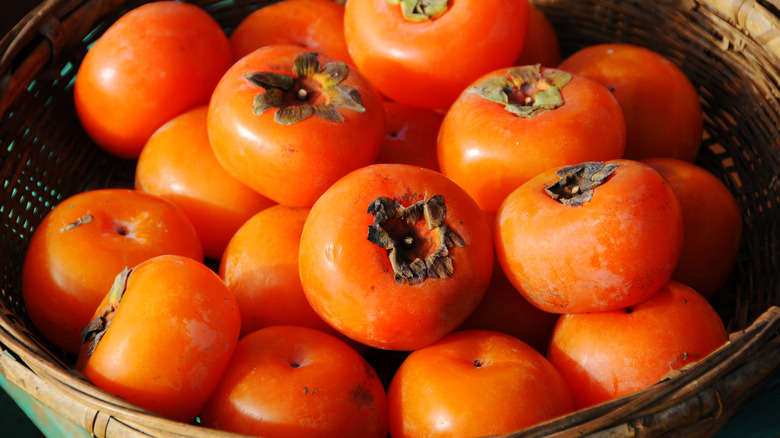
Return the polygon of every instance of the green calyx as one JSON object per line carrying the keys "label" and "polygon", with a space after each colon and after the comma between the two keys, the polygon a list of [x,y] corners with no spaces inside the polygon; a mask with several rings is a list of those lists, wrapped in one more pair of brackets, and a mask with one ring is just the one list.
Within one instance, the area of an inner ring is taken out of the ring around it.
{"label": "green calyx", "polygon": [[476,94],[493,102],[503,105],[507,111],[520,117],[530,118],[561,106],[565,103],[560,90],[571,80],[571,74],[558,70],[548,70],[542,75],[541,66],[537,64],[532,66],[524,66],[513,68],[504,76],[491,77],[468,89],[467,92]]}
{"label": "green calyx", "polygon": [[249,73],[244,76],[253,84],[267,91],[255,96],[252,109],[257,116],[272,108],[277,108],[274,120],[278,123],[287,125],[296,123],[314,115],[326,120],[340,123],[345,120],[337,108],[344,108],[360,112],[365,111],[360,94],[356,89],[340,83],[348,76],[349,69],[346,63],[339,61],[331,61],[320,67],[317,53],[310,52],[299,55],[294,61],[291,75],[269,72],[261,72]]}
{"label": "green calyx", "polygon": [[414,22],[425,22],[440,16],[448,10],[449,4],[449,0],[386,0],[391,4],[400,4],[403,16],[406,20]]}

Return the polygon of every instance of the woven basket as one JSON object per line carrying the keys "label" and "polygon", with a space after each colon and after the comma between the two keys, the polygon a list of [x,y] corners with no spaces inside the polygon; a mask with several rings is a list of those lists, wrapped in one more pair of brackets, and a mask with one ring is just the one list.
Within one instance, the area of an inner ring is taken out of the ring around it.
{"label": "woven basket", "polygon": [[[718,176],[733,192],[743,212],[744,234],[739,259],[728,285],[712,301],[732,334],[730,342],[711,356],[638,393],[568,415],[512,436],[622,436],[649,435],[712,436],[780,365],[780,270],[780,22],[778,1],[728,0],[535,0],[557,29],[564,56],[587,45],[606,42],[628,42],[648,47],[664,55],[681,67],[698,89],[705,114],[705,133],[698,163]],[[74,359],[51,347],[33,329],[21,298],[21,266],[30,235],[47,212],[60,201],[80,191],[104,187],[131,187],[135,163],[110,156],[95,146],[80,127],[73,107],[72,86],[75,74],[87,48],[120,14],[144,1],[100,0],[47,0],[20,22],[0,44],[0,173],[2,177],[0,260],[2,280],[0,315],[0,383],[23,406],[39,427],[49,435],[115,437],[160,436],[237,436],[160,418],[99,390],[70,369]],[[228,33],[240,20],[265,2],[242,0],[198,0],[193,2],[210,12]]]}

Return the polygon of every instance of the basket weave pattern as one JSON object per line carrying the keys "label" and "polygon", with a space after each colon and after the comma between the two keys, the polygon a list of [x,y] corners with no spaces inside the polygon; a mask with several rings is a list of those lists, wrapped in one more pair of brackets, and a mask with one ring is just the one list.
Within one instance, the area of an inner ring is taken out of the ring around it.
{"label": "basket weave pattern", "polygon": [[[705,115],[705,136],[697,162],[721,179],[734,194],[743,213],[744,233],[739,259],[729,283],[712,301],[732,334],[731,342],[711,356],[644,391],[563,417],[519,433],[513,436],[612,436],[669,434],[683,436],[712,436],[780,364],[780,277],[780,18],[780,4],[775,0],[760,1],[720,0],[535,0],[557,30],[564,56],[590,44],[623,41],[651,48],[679,65],[699,90]],[[11,354],[0,355],[0,372],[34,398],[95,436],[235,436],[163,419],[143,411],[95,388],[69,369],[71,358],[53,348],[34,332],[21,299],[21,266],[31,233],[46,214],[62,199],[85,190],[104,187],[132,187],[134,162],[118,159],[97,148],[81,128],[73,108],[72,85],[78,66],[91,43],[123,13],[145,1],[99,0],[48,0],[19,23],[0,44],[0,201],[0,268],[3,272],[0,293],[0,347]],[[194,0],[230,32],[247,14],[270,1],[227,0]]]}

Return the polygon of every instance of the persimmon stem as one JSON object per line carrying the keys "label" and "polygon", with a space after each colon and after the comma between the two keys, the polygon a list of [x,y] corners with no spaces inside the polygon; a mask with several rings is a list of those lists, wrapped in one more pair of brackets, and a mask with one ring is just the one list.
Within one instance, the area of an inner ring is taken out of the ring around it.
{"label": "persimmon stem", "polygon": [[60,232],[64,232],[82,225],[90,222],[93,220],[93,216],[87,214],[68,224],[60,229]]}

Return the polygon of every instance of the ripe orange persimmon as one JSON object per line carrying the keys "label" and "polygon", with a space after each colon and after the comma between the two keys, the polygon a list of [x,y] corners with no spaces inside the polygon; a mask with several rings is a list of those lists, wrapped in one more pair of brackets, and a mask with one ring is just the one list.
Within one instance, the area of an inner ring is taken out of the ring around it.
{"label": "ripe orange persimmon", "polygon": [[256,214],[240,227],[228,245],[221,260],[219,274],[233,294],[239,306],[242,324],[241,335],[245,336],[259,329],[275,325],[292,325],[305,326],[324,331],[336,332],[313,311],[304,294],[298,271],[298,257],[300,237],[309,209],[275,205]]}
{"label": "ripe orange persimmon", "polygon": [[113,288],[96,308],[92,321],[85,331],[85,340],[78,358],[77,369],[98,387],[139,406],[176,421],[189,422],[195,419],[216,387],[227,367],[239,338],[240,320],[238,306],[224,283],[213,271],[202,263],[183,256],[164,255],[149,259],[119,274]]}
{"label": "ripe orange persimmon", "polygon": [[668,59],[658,53],[644,47],[628,44],[599,44],[584,48],[564,59],[557,68],[585,76],[606,86],[619,102],[625,118],[627,139],[624,158],[636,160],[653,157],[669,157],[692,161],[696,158],[702,138],[703,128],[703,114],[697,90],[683,71]]}
{"label": "ripe orange persimmon", "polygon": [[490,280],[493,261],[493,246],[489,227],[482,212],[465,191],[438,172],[420,167],[400,164],[374,164],[352,172],[335,183],[320,197],[310,211],[301,236],[299,267],[304,292],[315,311],[332,326],[354,340],[373,347],[396,350],[412,350],[430,344],[456,329],[476,308]]}
{"label": "ripe orange persimmon", "polygon": [[207,128],[207,105],[202,105],[176,117],[158,129],[149,139],[142,150],[136,166],[135,189],[165,198],[180,207],[191,221],[202,244],[205,256],[219,260],[228,242],[239,227],[254,214],[274,204],[271,200],[259,194],[227,173],[217,160],[208,139]]}
{"label": "ripe orange persimmon", "polygon": [[349,346],[335,337],[308,327],[286,326],[274,326],[255,331],[241,339],[220,382],[200,416],[202,425],[216,429],[269,438],[326,437],[387,438],[387,406],[385,390],[371,365]]}
{"label": "ripe orange persimmon", "polygon": [[330,58],[340,60],[352,65],[352,61],[348,51],[344,37],[344,6],[332,0],[284,0],[264,6],[245,17],[228,37],[235,61],[261,47],[276,44],[294,44],[319,53]]}
{"label": "ripe orange persimmon", "polygon": [[458,331],[429,346],[413,351],[403,362],[393,377],[387,393],[389,414],[390,436],[397,438],[405,437],[486,436],[508,434],[573,411],[574,404],[571,392],[561,375],[544,356],[526,344],[504,333],[479,330]]}
{"label": "ripe orange persimmon", "polygon": [[115,155],[125,158],[136,159],[151,134],[170,119],[195,106],[207,103],[217,83],[233,61],[227,36],[217,22],[204,10],[190,3],[175,1],[160,1],[147,3],[129,11],[112,24],[87,52],[78,69],[73,90],[76,110],[82,125],[91,138],[100,146]]}
{"label": "ripe orange persimmon", "polygon": [[522,66],[502,69],[490,73],[479,79],[463,92],[447,112],[441,126],[437,144],[437,150],[441,171],[467,191],[477,202],[483,210],[495,212],[506,196],[523,183],[549,168],[575,164],[585,161],[600,161],[621,158],[625,145],[625,125],[619,104],[604,86],[587,78],[553,69],[535,66]]}
{"label": "ripe orange persimmon", "polygon": [[652,158],[641,161],[657,170],[668,181],[681,204],[683,215],[683,243],[680,259],[671,278],[689,286],[709,299],[725,284],[733,269],[737,259],[741,240],[742,222],[741,211],[732,193],[723,182],[705,169],[693,163],[683,160],[671,158]]}
{"label": "ripe orange persimmon", "polygon": [[386,130],[384,140],[376,161],[378,163],[396,163],[416,165],[438,171],[439,167],[436,148],[438,132],[443,118],[442,114],[436,111],[391,101],[384,101]]}
{"label": "ripe orange persimmon", "polygon": [[89,322],[98,305],[110,289],[115,277],[125,268],[132,267],[151,257],[166,254],[176,254],[203,261],[203,253],[195,229],[184,213],[172,203],[159,197],[133,190],[117,189],[101,189],[83,192],[63,200],[46,216],[33,233],[25,257],[22,274],[22,293],[27,311],[36,329],[53,344],[72,353],[78,353],[81,343],[81,331]]}
{"label": "ripe orange persimmon", "polygon": [[670,185],[650,166],[632,160],[612,160],[605,162],[590,162],[550,169],[527,182],[511,193],[502,204],[496,216],[495,241],[497,258],[511,283],[533,304],[543,310],[555,313],[578,313],[612,310],[634,305],[647,299],[667,283],[679,259],[683,238],[683,219],[680,204]]}
{"label": "ripe orange persimmon", "polygon": [[728,340],[726,329],[718,314],[698,292],[680,283],[670,281],[660,291],[642,303],[613,311],[562,315],[555,328],[548,352],[548,358],[561,373],[571,389],[578,409],[635,392],[658,382],[669,373],[705,357]]}
{"label": "ripe orange persimmon", "polygon": [[547,17],[535,4],[530,4],[528,29],[524,45],[515,64],[519,66],[526,65],[540,64],[546,67],[557,67],[561,60],[561,54],[559,42],[556,31]]}
{"label": "ripe orange persimmon", "polygon": [[384,111],[380,97],[372,86],[357,70],[349,68],[346,63],[322,56],[298,46],[288,45],[271,45],[256,50],[236,62],[218,83],[209,105],[207,128],[211,145],[220,164],[233,176],[258,192],[280,204],[295,207],[309,207],[336,180],[351,171],[374,162],[384,137]]}
{"label": "ripe orange persimmon", "polygon": [[437,0],[422,2],[375,0],[351,0],[345,4],[344,30],[347,47],[358,69],[389,99],[431,109],[446,109],[468,84],[488,72],[511,65],[517,58],[524,43],[528,22],[529,0],[461,0],[455,1]]}

